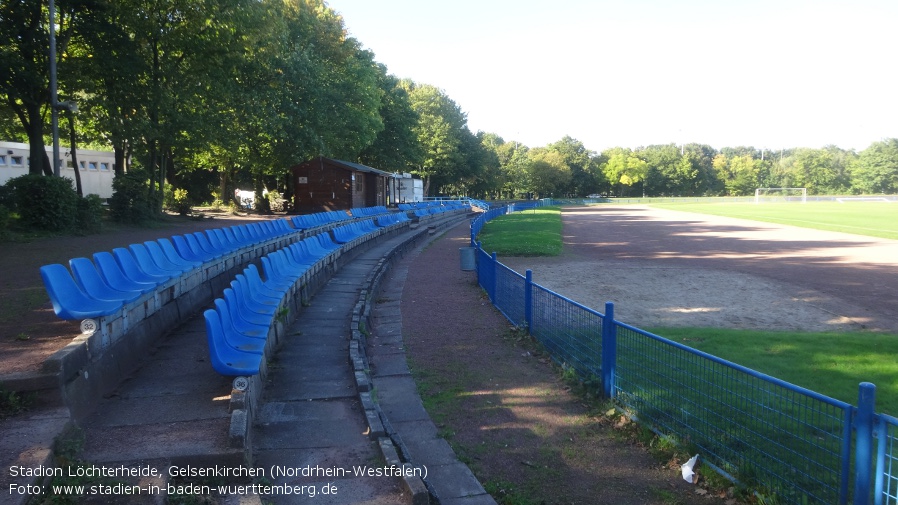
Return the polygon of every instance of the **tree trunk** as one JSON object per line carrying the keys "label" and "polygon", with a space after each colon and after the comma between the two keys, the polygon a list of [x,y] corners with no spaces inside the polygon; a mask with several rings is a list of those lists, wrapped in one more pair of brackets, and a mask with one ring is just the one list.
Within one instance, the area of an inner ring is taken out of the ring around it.
{"label": "tree trunk", "polygon": [[29,174],[42,174],[50,176],[54,175],[52,167],[44,144],[43,119],[41,113],[39,104],[26,104],[25,109],[25,113],[27,117],[26,131],[29,141],[30,153],[29,160]]}
{"label": "tree trunk", "polygon": [[228,205],[232,201],[233,197],[233,192],[229,195],[227,191],[228,181],[228,168],[220,167],[218,171],[219,173],[219,198],[223,205]]}
{"label": "tree trunk", "polygon": [[77,153],[76,136],[74,124],[74,115],[70,110],[67,115],[68,115],[70,134],[70,146],[76,186],[76,190],[79,197],[83,197],[83,190],[79,167],[77,159]]}
{"label": "tree trunk", "polygon": [[114,158],[114,176],[117,177],[123,175],[125,172],[125,148],[123,140],[122,142],[113,142]]}

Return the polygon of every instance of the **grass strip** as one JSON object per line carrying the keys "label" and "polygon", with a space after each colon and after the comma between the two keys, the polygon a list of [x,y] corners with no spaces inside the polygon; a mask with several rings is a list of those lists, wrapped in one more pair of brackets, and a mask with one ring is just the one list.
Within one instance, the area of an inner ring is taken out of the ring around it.
{"label": "grass strip", "polygon": [[556,256],[562,252],[562,230],[561,211],[560,207],[540,207],[508,214],[494,219],[485,224],[478,238],[482,244],[484,251],[497,253],[500,257],[515,256]]}
{"label": "grass strip", "polygon": [[841,203],[829,201],[803,203],[765,203],[757,204],[744,202],[722,203],[654,203],[650,205],[657,208],[722,216],[809,228],[890,239],[898,239],[898,204],[886,202],[851,202]]}
{"label": "grass strip", "polygon": [[861,382],[871,382],[877,386],[877,412],[898,416],[898,363],[894,358],[898,352],[898,335],[868,332],[836,333],[775,332],[727,329],[692,328],[655,328],[648,331],[740,365],[851,404],[857,404],[858,386]]}

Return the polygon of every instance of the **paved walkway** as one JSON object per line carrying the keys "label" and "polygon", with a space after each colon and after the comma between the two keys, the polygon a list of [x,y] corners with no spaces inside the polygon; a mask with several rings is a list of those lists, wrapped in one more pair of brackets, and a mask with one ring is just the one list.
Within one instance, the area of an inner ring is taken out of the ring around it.
{"label": "paved walkway", "polygon": [[[372,313],[372,334],[368,341],[368,355],[371,366],[371,374],[379,405],[388,423],[387,430],[408,460],[414,467],[426,467],[429,475],[426,483],[431,496],[435,497],[441,505],[495,505],[495,501],[485,490],[467,466],[459,461],[449,444],[437,434],[437,428],[424,408],[407,364],[402,329],[401,301],[409,266],[423,247],[430,245],[423,244],[393,267],[377,296],[377,302]],[[447,231],[448,236],[469,236],[469,227],[464,223]],[[459,264],[431,265],[432,268],[460,268]]]}
{"label": "paved walkway", "polygon": [[[263,404],[252,437],[257,466],[264,468],[280,467],[298,470],[299,475],[274,479],[273,483],[306,486],[306,496],[269,497],[265,501],[277,504],[305,503],[313,494],[326,490],[337,494],[315,496],[315,504],[407,504],[396,478],[355,476],[354,467],[384,467],[378,443],[369,436],[367,419],[357,391],[354,371],[349,360],[352,312],[366,278],[381,258],[406,235],[402,235],[366,251],[341,268],[303,311],[297,321],[290,329],[285,343],[278,351],[271,367]],[[308,476],[301,475],[307,469]]]}

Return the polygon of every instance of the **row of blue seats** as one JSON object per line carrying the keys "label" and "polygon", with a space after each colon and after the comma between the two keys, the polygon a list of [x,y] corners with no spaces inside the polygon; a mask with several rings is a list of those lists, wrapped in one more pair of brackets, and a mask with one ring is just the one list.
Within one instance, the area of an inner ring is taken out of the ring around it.
{"label": "row of blue seats", "polygon": [[374,223],[374,219],[366,219],[337,227],[332,230],[335,241],[340,244],[348,244],[355,240],[379,231],[379,227]]}
{"label": "row of blue seats", "polygon": [[390,212],[385,206],[374,206],[376,207],[353,208],[351,211],[352,216],[357,218],[368,217],[372,217],[377,216],[382,214],[386,214]]}
{"label": "row of blue seats", "polygon": [[382,227],[387,227],[411,220],[405,212],[400,212],[396,213],[393,213],[376,217],[377,226]]}
{"label": "row of blue seats", "polygon": [[269,335],[280,307],[302,284],[305,275],[318,269],[340,250],[340,245],[332,241],[329,234],[322,233],[306,238],[262,257],[261,261],[265,278],[264,282],[255,265],[250,265],[231,282],[231,288],[225,289],[223,298],[214,300],[214,308],[203,311],[212,366],[219,373],[226,376],[243,376],[259,374],[265,356],[269,350],[266,346],[271,342]]}
{"label": "row of blue seats", "polygon": [[424,209],[443,208],[459,209],[469,207],[469,204],[463,201],[457,200],[444,200],[442,201],[434,201],[398,204],[398,209],[406,211],[412,211]]}
{"label": "row of blue seats", "polygon": [[418,209],[414,211],[414,215],[418,217],[423,217],[457,210],[464,207],[454,206],[432,206],[434,207],[422,208]]}
{"label": "row of blue seats", "polygon": [[292,225],[298,229],[304,230],[350,219],[350,215],[346,212],[341,210],[330,211],[294,216],[291,219]]}
{"label": "row of blue seats", "polygon": [[262,242],[294,231],[285,220],[252,223],[165,238],[132,245],[127,248],[117,248],[110,252],[98,252],[93,255],[93,262],[87,258],[74,258],[69,261],[71,272],[62,264],[45,265],[40,268],[40,274],[57,316],[63,319],[72,320],[109,316],[145,295],[171,285],[180,278],[196,270],[202,276],[202,266],[244,247],[252,247]]}

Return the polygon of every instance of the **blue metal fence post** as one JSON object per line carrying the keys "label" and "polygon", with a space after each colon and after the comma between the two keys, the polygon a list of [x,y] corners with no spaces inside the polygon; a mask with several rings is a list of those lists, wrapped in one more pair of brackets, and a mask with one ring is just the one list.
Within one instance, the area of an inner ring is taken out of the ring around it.
{"label": "blue metal fence post", "polygon": [[611,302],[606,302],[605,307],[605,312],[602,321],[602,345],[601,358],[602,368],[601,372],[602,376],[603,391],[606,398],[614,398],[614,381],[616,361],[616,325],[614,321],[614,304]]}
{"label": "blue metal fence post", "polygon": [[873,428],[875,401],[875,385],[868,382],[863,382],[859,385],[858,408],[855,420],[855,472],[854,505],[870,505],[870,493],[872,469],[873,443]]}
{"label": "blue metal fence post", "polygon": [[524,307],[524,313],[528,334],[532,332],[532,293],[533,287],[532,276],[532,272],[529,268],[525,273]]}
{"label": "blue metal fence post", "polygon": [[495,306],[497,303],[497,288],[498,280],[497,265],[498,261],[496,252],[491,253],[491,271],[492,277],[490,287],[490,292],[489,294],[492,302]]}

